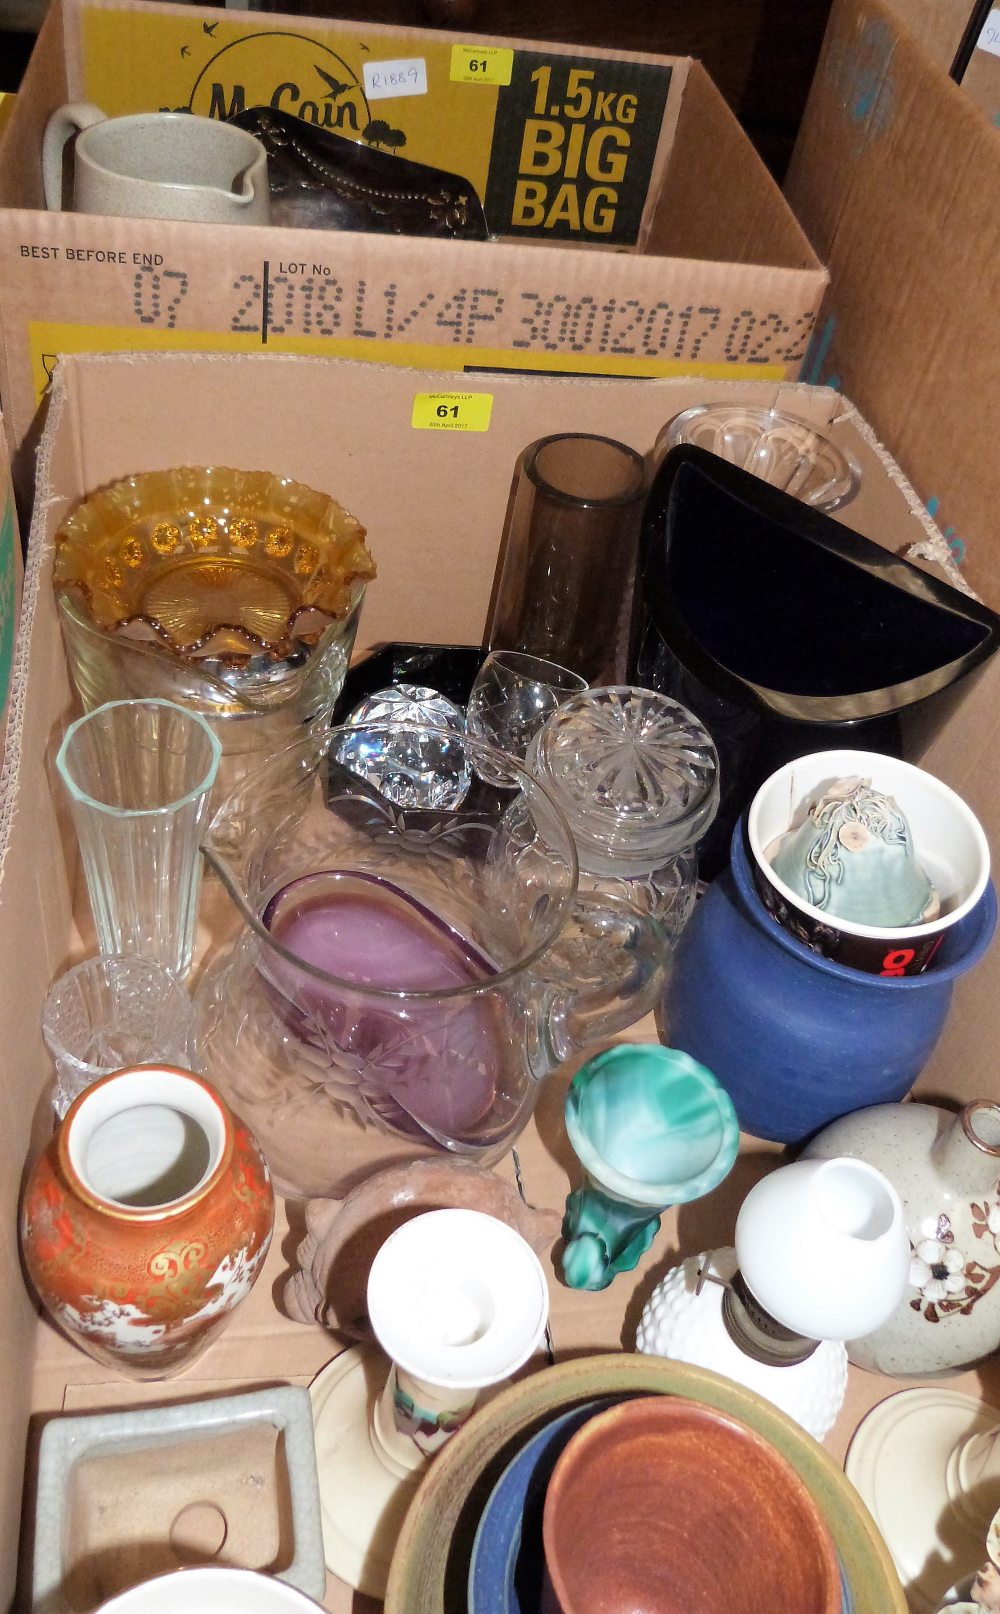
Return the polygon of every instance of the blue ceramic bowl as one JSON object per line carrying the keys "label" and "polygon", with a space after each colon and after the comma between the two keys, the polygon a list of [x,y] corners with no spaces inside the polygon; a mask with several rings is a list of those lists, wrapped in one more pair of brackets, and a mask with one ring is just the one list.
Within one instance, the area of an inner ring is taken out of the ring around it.
{"label": "blue ceramic bowl", "polygon": [[545,1494],[554,1466],[570,1438],[595,1414],[627,1397],[606,1397],[581,1404],[549,1421],[520,1448],[503,1472],[486,1503],[474,1538],[469,1573],[468,1614],[539,1614],[544,1568],[542,1522]]}
{"label": "blue ceramic bowl", "polygon": [[[487,1500],[473,1541],[468,1584],[468,1614],[540,1614],[544,1573],[543,1518],[546,1489],[558,1459],[571,1438],[592,1416],[630,1397],[610,1396],[583,1403],[550,1420],[528,1440],[508,1463]],[[842,1614],[854,1614],[853,1600],[841,1564]]]}

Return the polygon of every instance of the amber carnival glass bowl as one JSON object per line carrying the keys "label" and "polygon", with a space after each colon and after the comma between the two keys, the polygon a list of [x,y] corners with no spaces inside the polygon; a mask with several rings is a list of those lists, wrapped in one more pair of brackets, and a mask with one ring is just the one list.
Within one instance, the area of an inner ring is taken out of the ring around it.
{"label": "amber carnival glass bowl", "polygon": [[111,635],[160,645],[177,656],[203,663],[238,663],[263,655],[281,661],[315,645],[331,623],[347,618],[356,603],[357,587],[376,575],[362,525],[332,497],[271,473],[215,467],[185,467],[130,476],[89,496],[56,533],[53,578],[58,594],[74,594],[97,629]]}
{"label": "amber carnival glass bowl", "polygon": [[363,526],[332,497],[275,474],[219,468],[186,467],[128,477],[91,494],[56,532],[53,579],[71,676],[85,711],[115,700],[165,698],[197,712],[210,724],[223,750],[213,802],[221,802],[260,761],[314,729],[325,729],[343,685],[368,581],[376,574]]}

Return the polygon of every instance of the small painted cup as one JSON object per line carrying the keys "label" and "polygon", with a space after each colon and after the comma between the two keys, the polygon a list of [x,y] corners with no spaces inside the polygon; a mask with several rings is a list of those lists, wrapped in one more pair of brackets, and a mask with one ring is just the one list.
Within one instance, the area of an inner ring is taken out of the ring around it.
{"label": "small painted cup", "polygon": [[[746,836],[755,886],[766,908],[783,927],[819,955],[864,972],[887,977],[919,974],[931,964],[948,930],[972,911],[983,895],[990,875],[990,849],[979,821],[961,797],[930,773],[898,759],[867,751],[833,750],[800,757],[773,773],[758,790],[746,815]],[[939,895],[941,910],[936,918],[904,927],[868,926],[827,913],[807,901],[778,876],[767,854],[779,837],[803,821],[808,804],[835,780],[855,777],[870,780],[876,790],[892,797],[909,822],[916,855]]]}

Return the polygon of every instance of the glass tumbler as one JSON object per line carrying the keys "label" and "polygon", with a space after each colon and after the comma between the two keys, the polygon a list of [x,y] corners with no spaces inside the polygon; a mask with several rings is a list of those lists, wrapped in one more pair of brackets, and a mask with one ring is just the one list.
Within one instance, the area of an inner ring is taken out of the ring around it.
{"label": "glass tumbler", "polygon": [[[472,686],[466,710],[467,732],[505,755],[523,763],[533,739],[548,718],[565,699],[588,688],[582,677],[554,663],[519,652],[500,650],[488,655]],[[517,784],[517,778],[509,772],[502,775],[498,772],[484,781],[496,787]]]}
{"label": "glass tumbler", "polygon": [[192,959],[201,873],[200,842],[221,752],[220,744],[203,717],[161,699],[109,702],[70,725],[56,758],[57,767],[69,793],[101,953],[139,954],[159,962],[180,979],[188,972]]}
{"label": "glass tumbler", "polygon": [[187,992],[161,964],[135,955],[92,957],[70,969],[52,984],[42,1009],[42,1035],[57,1068],[53,1107],[61,1119],[74,1098],[100,1077],[128,1066],[156,1063],[189,1068],[189,1042],[193,1021],[193,1004]]}
{"label": "glass tumbler", "polygon": [[541,438],[527,447],[502,550],[499,580],[487,635],[488,649],[511,648],[549,659],[570,668],[592,684],[614,677],[619,623],[634,581],[639,521],[645,489],[644,458],[623,443],[594,434],[566,433]]}

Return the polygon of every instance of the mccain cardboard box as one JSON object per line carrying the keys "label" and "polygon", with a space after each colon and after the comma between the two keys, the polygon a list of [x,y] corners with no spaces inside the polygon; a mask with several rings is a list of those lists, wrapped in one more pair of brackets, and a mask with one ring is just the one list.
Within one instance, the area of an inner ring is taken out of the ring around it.
{"label": "mccain cardboard box", "polygon": [[[51,1130],[51,1068],[39,1035],[40,1007],[51,979],[93,948],[65,802],[53,780],[52,757],[74,708],[51,585],[52,535],[83,495],[121,474],[201,460],[275,469],[337,495],[365,521],[380,569],[362,613],[359,649],[388,638],[478,642],[483,630],[515,461],[527,442],[550,431],[575,430],[612,434],[647,452],[665,421],[706,396],[705,379],[601,380],[503,375],[463,379],[462,387],[481,399],[488,430],[460,431],[413,405],[454,385],[453,373],[288,357],[182,355],[70,356],[58,366],[39,461],[39,480],[16,651],[8,753],[12,771],[0,821],[0,1046],[5,1050],[0,1100],[0,1336],[4,1372],[0,1377],[0,1605],[7,1607],[17,1568],[22,1495],[21,1594],[27,1601],[35,1498],[32,1474],[39,1424],[54,1413],[120,1407],[136,1401],[187,1400],[281,1380],[305,1383],[338,1348],[324,1329],[293,1324],[274,1305],[294,1242],[294,1210],[282,1211],[268,1266],[249,1301],[207,1355],[173,1383],[137,1385],[88,1360],[37,1316],[19,1268],[16,1231],[19,1194],[26,1166]],[[848,525],[955,580],[947,549],[908,484],[854,408],[835,392],[800,385],[714,383],[709,396],[788,408],[829,428],[862,467],[861,492],[840,515]],[[577,1294],[552,1280],[552,1330],[558,1353],[618,1348],[635,1283],[615,1284],[602,1296]],[[566,1152],[556,1146],[563,1091],[555,1077],[517,1150],[527,1202],[558,1209],[568,1188]],[[983,679],[953,722],[951,783],[977,778],[990,834],[1000,844],[1000,793],[991,790],[990,708]],[[966,1038],[968,1062],[955,1067],[967,1092],[985,1075],[996,1083],[989,1003],[973,1023],[962,1002],[946,1037]],[[857,1417],[896,1383],[859,1373],[832,1448],[841,1453]],[[712,1195],[710,1223],[699,1217],[689,1251],[730,1242],[735,1200]],[[134,1501],[135,1543],[162,1536],[164,1515],[154,1477]],[[676,1216],[670,1212],[636,1283],[665,1268],[678,1245]],[[210,881],[203,888],[203,922],[216,945],[226,941],[225,895]],[[325,1606],[336,1614],[358,1609],[352,1593],[330,1577]],[[768,1163],[758,1149],[733,1178],[735,1195]],[[94,1548],[92,1568],[112,1590],[114,1565]],[[628,1036],[657,1039],[652,1016]],[[349,1160],[357,1138],[348,1130],[342,1142]],[[322,422],[322,430],[303,431],[302,421]],[[127,1563],[150,1563],[136,1548]],[[514,1178],[510,1157],[496,1168]]]}
{"label": "mccain cardboard box", "polygon": [[[620,375],[700,374],[707,377],[789,379],[798,375],[825,286],[825,273],[773,182],[703,69],[696,61],[474,38],[462,35],[113,0],[53,0],[0,150],[0,382],[16,451],[26,434],[58,354],[83,351],[204,349],[312,353],[472,371],[499,369]],[[474,241],[125,220],[44,211],[39,153],[46,120],[59,105],[84,98],[112,114],[172,107],[220,118],[256,104],[271,105],[351,140],[363,140],[466,176],[485,203],[495,241]]]}
{"label": "mccain cardboard box", "polygon": [[844,387],[890,448],[941,525],[970,584],[994,607],[1000,606],[1000,550],[994,535],[1000,488],[1000,365],[995,335],[1000,276],[1000,58],[980,47],[961,87],[947,73],[970,8],[950,0],[836,0],[786,185],[786,193],[832,277],[830,291],[804,374],[808,379]]}

